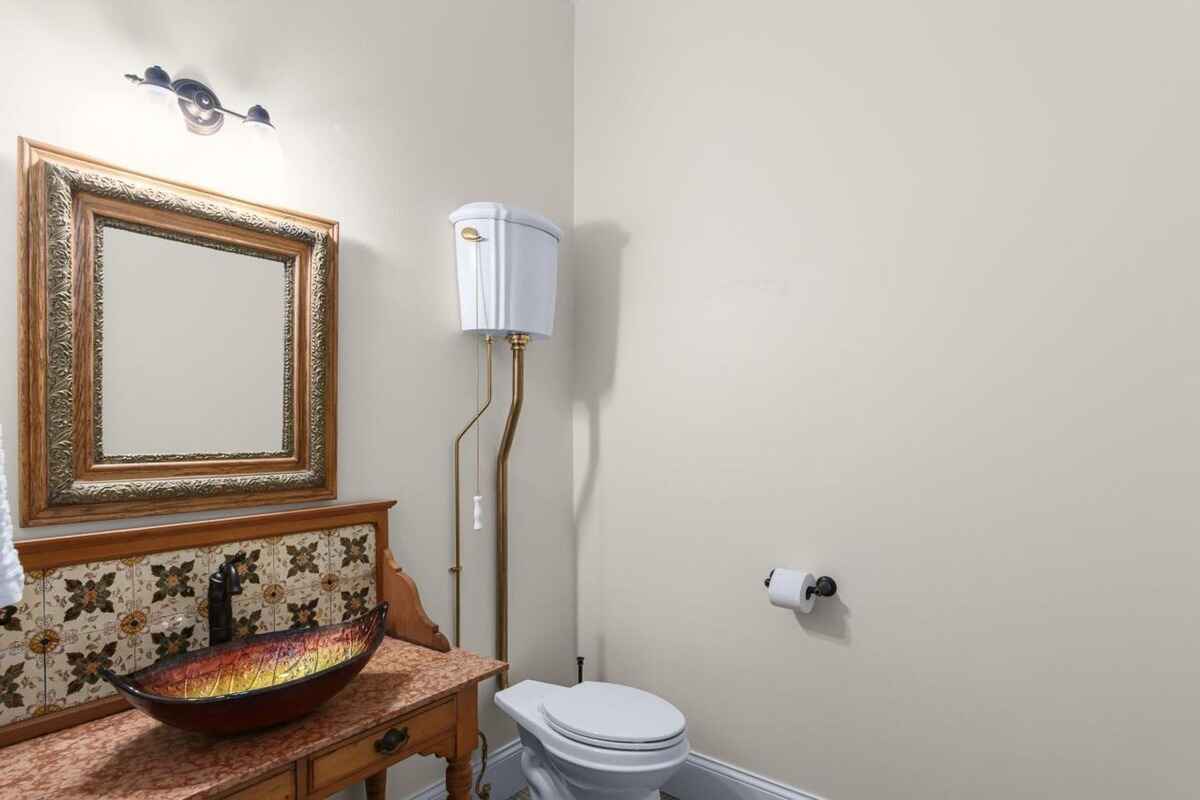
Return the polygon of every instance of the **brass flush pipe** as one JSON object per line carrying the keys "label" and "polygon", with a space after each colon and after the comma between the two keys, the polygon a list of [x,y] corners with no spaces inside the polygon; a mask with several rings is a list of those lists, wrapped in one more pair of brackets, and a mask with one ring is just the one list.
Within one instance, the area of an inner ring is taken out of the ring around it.
{"label": "brass flush pipe", "polygon": [[[512,351],[512,402],[498,453],[496,476],[497,559],[497,659],[508,661],[508,528],[507,469],[509,455],[523,404],[524,384],[524,351],[530,340],[529,334],[513,333],[507,337]],[[507,688],[509,682],[507,672],[498,675],[499,689]]]}
{"label": "brass flush pipe", "polygon": [[492,354],[493,336],[484,336],[487,360],[486,375],[486,401],[454,440],[454,565],[450,567],[454,583],[454,647],[461,647],[461,575],[462,571],[461,548],[461,508],[460,485],[460,453],[461,441],[476,423],[491,404],[493,395],[493,383]]}

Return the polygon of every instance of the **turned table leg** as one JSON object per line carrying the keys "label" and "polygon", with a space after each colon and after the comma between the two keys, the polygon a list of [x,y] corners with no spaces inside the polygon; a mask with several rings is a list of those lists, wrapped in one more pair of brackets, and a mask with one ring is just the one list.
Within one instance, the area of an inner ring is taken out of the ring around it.
{"label": "turned table leg", "polygon": [[468,755],[448,760],[448,765],[446,773],[446,787],[448,795],[448,800],[470,800],[471,784],[473,773],[470,756]]}
{"label": "turned table leg", "polygon": [[454,743],[452,754],[447,758],[446,785],[449,800],[470,800],[473,773],[471,757],[476,745],[478,734],[478,709],[477,684],[473,684],[458,691],[456,698],[456,725]]}
{"label": "turned table leg", "polygon": [[369,776],[364,780],[367,800],[385,800],[386,796],[387,770],[385,769],[379,772]]}

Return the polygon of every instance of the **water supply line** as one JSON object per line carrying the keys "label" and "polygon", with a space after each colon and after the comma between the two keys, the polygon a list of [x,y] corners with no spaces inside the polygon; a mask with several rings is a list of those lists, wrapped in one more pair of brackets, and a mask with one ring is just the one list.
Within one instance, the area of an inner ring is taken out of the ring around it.
{"label": "water supply line", "polygon": [[455,439],[453,456],[454,462],[453,476],[454,484],[454,565],[450,567],[454,584],[454,609],[453,634],[455,647],[461,647],[461,585],[462,569],[461,544],[460,452],[461,442],[464,437],[475,425],[491,404],[493,395],[493,381],[492,354],[493,336],[484,336],[486,348],[486,400],[476,413]]}
{"label": "water supply line", "polygon": [[[508,661],[508,498],[507,494],[508,472],[508,460],[523,404],[524,386],[524,351],[530,340],[529,335],[522,333],[512,333],[507,336],[512,352],[512,401],[498,453],[496,475],[497,565],[497,602],[496,657],[502,661]],[[505,689],[508,685],[508,672],[503,672],[498,677],[499,689]]]}
{"label": "water supply line", "polygon": [[475,794],[482,800],[490,800],[492,785],[484,782],[488,765],[489,749],[488,741],[486,736],[482,730],[479,730],[478,735],[481,742],[481,768],[475,784]]}

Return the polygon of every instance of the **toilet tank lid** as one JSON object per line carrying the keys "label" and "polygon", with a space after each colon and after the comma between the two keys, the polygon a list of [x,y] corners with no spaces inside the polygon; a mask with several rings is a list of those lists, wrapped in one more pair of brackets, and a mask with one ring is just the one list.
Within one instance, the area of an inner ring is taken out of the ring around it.
{"label": "toilet tank lid", "polygon": [[686,718],[673,704],[648,692],[623,685],[598,682],[583,682],[565,691],[554,692],[542,701],[542,711],[551,720],[563,729],[594,739],[611,742],[640,743],[669,740],[682,734],[686,727]]}
{"label": "toilet tank lid", "polygon": [[562,231],[554,222],[537,213],[495,202],[474,202],[461,206],[449,215],[449,220],[454,223],[470,220],[502,220],[533,227],[548,234],[561,241]]}

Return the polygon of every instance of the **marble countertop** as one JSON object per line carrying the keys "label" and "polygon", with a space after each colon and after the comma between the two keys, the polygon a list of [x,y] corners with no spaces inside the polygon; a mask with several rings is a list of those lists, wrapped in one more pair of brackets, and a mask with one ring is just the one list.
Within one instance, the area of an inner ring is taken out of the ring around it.
{"label": "marble countertop", "polygon": [[220,739],[168,727],[136,711],[127,711],[0,749],[0,798],[30,800],[45,798],[111,798],[117,800],[186,800],[216,796],[258,776],[265,776],[301,757],[334,744],[397,715],[451,695],[463,687],[501,673],[506,664],[462,650],[441,653],[387,637],[373,658],[343,691],[308,716],[277,728]]}

